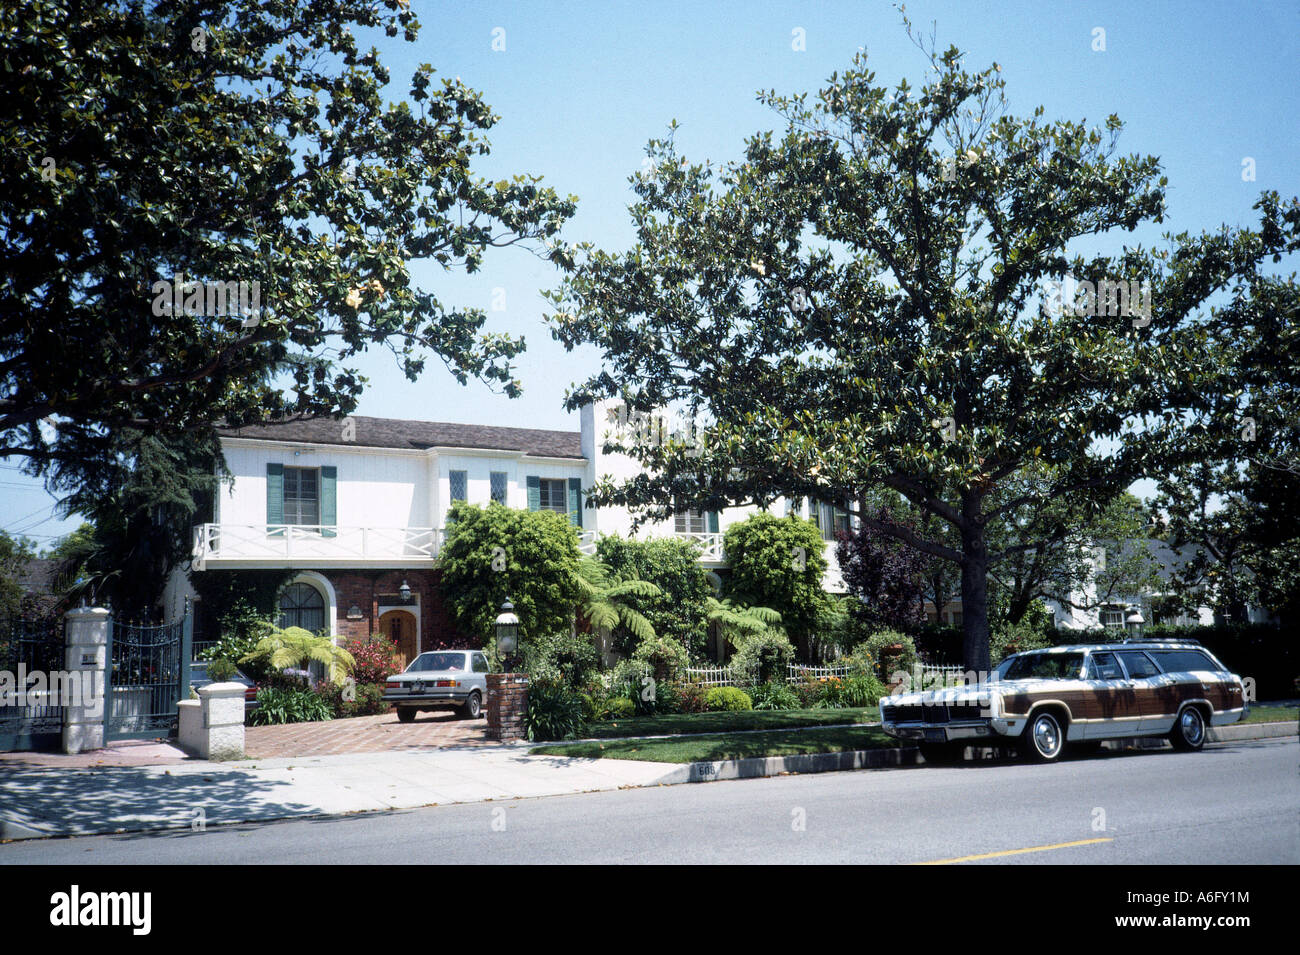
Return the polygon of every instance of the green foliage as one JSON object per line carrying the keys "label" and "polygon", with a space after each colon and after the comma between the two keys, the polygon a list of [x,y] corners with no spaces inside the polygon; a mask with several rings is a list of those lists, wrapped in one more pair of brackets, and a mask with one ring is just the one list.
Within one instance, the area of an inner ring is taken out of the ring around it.
{"label": "green foliage", "polygon": [[751,607],[729,598],[719,600],[710,596],[706,603],[708,623],[719,629],[727,644],[733,647],[737,647],[750,636],[758,634],[781,623],[780,613],[765,607]]}
{"label": "green foliage", "polygon": [[546,680],[531,680],[528,689],[528,704],[523,720],[524,731],[528,740],[541,741],[578,738],[584,727],[583,702],[578,694],[562,683]]}
{"label": "green foliage", "polygon": [[686,649],[674,639],[664,636],[657,636],[640,643],[633,654],[632,659],[649,667],[652,675],[658,684],[673,680],[681,670],[690,664]]}
{"label": "green foliage", "polygon": [[494,502],[484,507],[460,502],[453,505],[448,515],[448,538],[440,553],[443,598],[459,632],[479,646],[493,646],[493,623],[506,599],[510,599],[520,620],[520,641],[570,630],[573,611],[583,595],[578,579],[579,558],[577,534],[567,517],[549,510],[531,511],[511,509]]}
{"label": "green foliage", "polygon": [[[474,171],[491,149],[484,133],[499,120],[476,92],[422,64],[405,80],[392,76],[366,38],[374,29],[416,43],[417,17],[404,0],[322,0],[310,3],[237,2],[209,7],[144,0],[71,7],[45,3],[0,5],[0,55],[5,109],[0,115],[0,221],[6,280],[0,300],[0,442],[42,469],[97,458],[124,428],[144,426],[173,436],[210,435],[215,421],[236,427],[293,413],[314,417],[352,413],[364,384],[354,358],[374,344],[392,349],[406,378],[416,381],[431,353],[463,384],[473,377],[518,395],[511,361],[524,347],[516,336],[482,332],[487,316],[480,308],[451,308],[413,282],[413,259],[446,269],[479,270],[489,247],[523,243],[562,267],[571,265],[570,250],[555,239],[576,205],[526,174],[490,181]],[[154,282],[260,282],[257,320],[234,308],[175,306]],[[46,416],[59,422],[55,429],[36,426]]]}
{"label": "green foliage", "polygon": [[855,648],[855,654],[866,656],[875,662],[877,675],[887,681],[891,679],[893,673],[901,670],[910,674],[918,661],[918,657],[915,643],[912,637],[894,630],[882,629],[873,634]]}
{"label": "green foliage", "polygon": [[220,641],[216,653],[236,660],[254,649],[256,642],[267,634],[273,620],[279,618],[279,594],[294,576],[293,570],[206,570],[201,572],[189,571],[188,576],[197,596],[196,638]]}
{"label": "green foliage", "polygon": [[262,687],[257,694],[258,707],[248,715],[248,725],[274,725],[292,723],[332,720],[334,712],[329,700],[307,687]]}
{"label": "green foliage", "polygon": [[215,683],[226,682],[235,676],[237,668],[234,662],[228,658],[218,657],[209,662],[206,669],[208,677]]}
{"label": "green foliage", "polygon": [[706,706],[709,711],[744,711],[753,709],[753,702],[749,695],[737,687],[722,686],[709,688],[706,693]]}
{"label": "green foliage", "polygon": [[617,578],[608,565],[594,558],[583,556],[579,563],[578,583],[582,593],[579,611],[591,628],[598,630],[623,629],[639,642],[655,637],[654,628],[645,616],[626,601],[631,597],[652,598],[662,596],[662,590],[654,583],[633,578],[626,580]]}
{"label": "green foliage", "polygon": [[829,606],[830,600],[822,589],[822,581],[827,565],[823,553],[824,540],[814,523],[794,516],[783,518],[760,512],[728,528],[723,542],[730,567],[729,593],[743,603],[767,607],[779,614],[784,630],[803,646],[808,646],[817,629],[817,623]]}
{"label": "green foliage", "polygon": [[101,606],[109,603],[119,615],[140,619],[148,618],[161,598],[172,568],[188,563],[193,553],[193,523],[206,517],[221,477],[226,474],[216,436],[206,429],[197,435],[171,436],[148,429],[126,426],[116,429],[76,461],[54,464],[47,478],[51,486],[70,490],[60,503],[62,511],[86,516],[90,523],[61,547],[60,576],[77,581],[68,597]]}
{"label": "green foliage", "polygon": [[758,684],[750,690],[754,710],[781,710],[798,708],[801,704],[799,696],[785,681],[773,681]]}
{"label": "green foliage", "polygon": [[18,578],[24,571],[27,565],[36,555],[34,542],[26,538],[15,538],[0,529],[0,625],[8,625],[20,615],[23,591],[18,582]]}
{"label": "green foliage", "polygon": [[884,696],[888,694],[888,689],[875,675],[858,673],[843,677],[830,677],[817,681],[817,692],[812,704],[813,708],[858,708],[874,706]]}
{"label": "green foliage", "polygon": [[[604,534],[597,541],[597,556],[615,578],[625,580],[637,579],[651,583],[661,590],[658,596],[627,594],[620,600],[624,605],[642,615],[658,637],[670,638],[686,648],[691,659],[702,660],[706,653],[707,629],[707,600],[713,593],[706,571],[700,566],[698,545],[690,540],[668,537],[639,540],[631,540]],[[623,625],[612,630],[614,649],[628,656],[636,649],[640,639]]]}
{"label": "green foliage", "polygon": [[[758,99],[780,116],[783,129],[751,135],[737,163],[691,161],[671,134],[649,142],[646,153],[657,174],[634,180],[636,243],[616,252],[592,250],[551,296],[553,334],[567,347],[596,346],[601,367],[567,394],[569,409],[613,397],[640,411],[681,402],[707,423],[699,441],[662,443],[635,435],[605,444],[643,465],[631,479],[606,478],[592,487],[589,500],[661,519],[684,507],[713,511],[731,504],[810,498],[852,506],[868,489],[887,485],[945,529],[914,534],[901,526],[888,533],[963,571],[966,668],[988,669],[988,571],[1013,555],[988,537],[990,522],[1013,520],[1053,538],[1059,529],[1039,516],[1055,507],[1076,515],[1105,505],[1135,481],[1234,447],[1240,457],[1243,409],[1278,404],[1270,423],[1294,432],[1296,384],[1267,371],[1265,346],[1287,342],[1298,294],[1294,279],[1263,272],[1300,247],[1300,204],[1266,191],[1257,199],[1258,224],[1170,236],[1160,248],[1123,244],[1122,234],[1165,219],[1167,183],[1157,156],[1119,153],[1120,121],[1046,120],[1041,107],[1015,116],[997,63],[974,69],[960,50],[928,43],[908,26],[927,58],[923,82],[885,86],[863,52],[812,94],[761,92]],[[999,487],[1044,461],[1051,474],[1019,496],[996,500]],[[802,643],[809,623],[768,592],[756,589],[753,601],[780,610],[787,630]],[[1045,283],[1068,287],[1065,276],[1116,289],[1097,298],[1044,294]],[[1121,304],[1118,283],[1138,294]]]}
{"label": "green foliage", "polygon": [[606,703],[602,718],[608,720],[627,719],[636,715],[636,703],[629,697],[625,696],[609,697]]}
{"label": "green foliage", "polygon": [[315,685],[314,692],[328,703],[333,718],[348,718],[383,714],[390,710],[391,704],[383,700],[384,688],[382,684],[357,682],[351,685],[350,690],[348,684],[335,684],[324,680]]}
{"label": "green foliage", "polygon": [[524,641],[522,648],[523,669],[533,680],[558,681],[572,688],[588,686],[600,670],[600,655],[594,644],[590,634],[563,634],[546,634]]}
{"label": "green foliage", "polygon": [[760,684],[785,678],[787,666],[794,661],[795,650],[788,637],[780,629],[771,628],[745,637],[730,661],[732,672],[742,676],[748,682]]}
{"label": "green foliage", "polygon": [[327,666],[330,682],[341,683],[356,661],[348,651],[338,646],[328,637],[315,635],[300,627],[279,628],[275,627],[264,637],[258,641],[254,650],[241,658],[241,662],[267,665],[278,670],[294,667],[304,667],[311,662],[317,662]]}
{"label": "green foliage", "polygon": [[697,714],[707,711],[707,693],[704,687],[695,683],[682,683],[675,686],[676,712],[687,714]]}

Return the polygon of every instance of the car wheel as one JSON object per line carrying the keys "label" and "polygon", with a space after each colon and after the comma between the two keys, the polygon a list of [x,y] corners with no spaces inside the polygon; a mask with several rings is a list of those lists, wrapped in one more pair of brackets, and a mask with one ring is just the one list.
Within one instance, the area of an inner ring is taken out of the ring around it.
{"label": "car wheel", "polygon": [[1058,760],[1065,748],[1065,734],[1058,717],[1049,712],[1041,712],[1033,717],[1026,728],[1022,741],[1022,751],[1030,761],[1044,763]]}
{"label": "car wheel", "polygon": [[1206,731],[1204,719],[1200,711],[1194,706],[1188,706],[1179,715],[1169,736],[1170,741],[1176,749],[1184,751],[1196,751],[1201,749],[1205,743]]}
{"label": "car wheel", "polygon": [[405,707],[397,707],[397,714],[399,722],[404,723],[410,723],[414,721],[418,711],[413,708]]}
{"label": "car wheel", "polygon": [[475,719],[479,717],[482,709],[480,692],[476,690],[471,692],[465,703],[460,710],[461,714],[464,718]]}
{"label": "car wheel", "polygon": [[927,764],[938,765],[952,765],[962,761],[964,754],[964,747],[952,744],[926,743],[919,743],[918,747],[921,755]]}

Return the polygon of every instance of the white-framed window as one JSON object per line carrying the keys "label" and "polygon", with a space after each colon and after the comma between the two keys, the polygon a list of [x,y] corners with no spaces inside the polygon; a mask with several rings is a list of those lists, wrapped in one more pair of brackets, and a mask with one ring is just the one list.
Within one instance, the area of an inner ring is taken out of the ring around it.
{"label": "white-framed window", "polygon": [[1103,627],[1110,628],[1123,628],[1125,623],[1124,618],[1124,613],[1122,608],[1113,606],[1106,606],[1101,609],[1100,614],[1100,622]]}
{"label": "white-framed window", "polygon": [[674,517],[674,530],[678,533],[708,533],[707,515],[702,511],[684,510],[686,511],[677,511]]}
{"label": "white-framed window", "polygon": [[283,472],[283,523],[288,524],[313,526],[320,525],[320,471],[316,468],[284,467]]}
{"label": "white-framed window", "polygon": [[490,473],[490,500],[503,505],[507,504],[507,472],[494,471]]}
{"label": "white-framed window", "polygon": [[567,492],[567,482],[563,479],[543,479],[539,479],[539,509],[549,509],[562,514],[568,514]]}
{"label": "white-framed window", "polygon": [[325,619],[325,600],[321,593],[309,584],[300,582],[288,585],[281,594],[279,602],[280,612],[279,624],[280,628],[300,627],[314,633],[324,630],[328,632]]}

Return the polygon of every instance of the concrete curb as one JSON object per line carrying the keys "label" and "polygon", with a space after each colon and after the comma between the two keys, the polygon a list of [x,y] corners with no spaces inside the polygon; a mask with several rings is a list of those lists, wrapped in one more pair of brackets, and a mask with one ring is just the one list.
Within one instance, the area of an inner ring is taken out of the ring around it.
{"label": "concrete curb", "polygon": [[663,784],[697,783],[725,780],[769,777],[788,773],[803,774],[885,768],[920,764],[919,751],[915,746],[894,748],[797,755],[779,757],[757,757],[734,760],[706,761],[683,764],[679,770],[668,773],[658,781]]}
{"label": "concrete curb", "polygon": [[1245,724],[1241,723],[1217,727],[1208,727],[1207,742],[1219,742],[1286,737],[1300,735],[1300,722],[1276,722]]}

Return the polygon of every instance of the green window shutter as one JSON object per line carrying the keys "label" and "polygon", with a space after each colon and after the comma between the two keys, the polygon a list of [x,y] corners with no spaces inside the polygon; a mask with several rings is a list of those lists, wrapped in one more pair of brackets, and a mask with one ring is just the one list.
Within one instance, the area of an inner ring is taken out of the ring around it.
{"label": "green window shutter", "polygon": [[540,510],[541,505],[540,496],[540,477],[531,475],[526,477],[527,501],[528,510],[533,511]]}
{"label": "green window shutter", "polygon": [[580,529],[583,525],[581,486],[581,478],[569,477],[568,482],[568,508],[571,524]]}
{"label": "green window shutter", "polygon": [[[267,464],[267,525],[283,525],[284,521],[284,477],[282,464]],[[268,526],[268,533],[277,536],[283,536],[283,529],[275,530]]]}
{"label": "green window shutter", "polygon": [[717,511],[710,511],[707,515],[709,533],[719,533],[719,515]]}
{"label": "green window shutter", "polygon": [[323,526],[322,537],[336,537],[337,530],[327,529],[337,527],[337,468],[332,466],[322,466],[320,470],[320,521]]}

